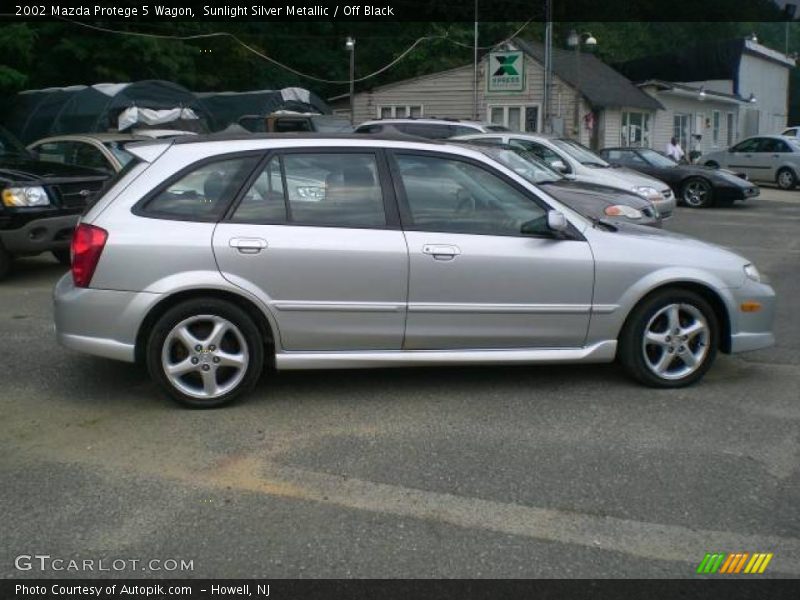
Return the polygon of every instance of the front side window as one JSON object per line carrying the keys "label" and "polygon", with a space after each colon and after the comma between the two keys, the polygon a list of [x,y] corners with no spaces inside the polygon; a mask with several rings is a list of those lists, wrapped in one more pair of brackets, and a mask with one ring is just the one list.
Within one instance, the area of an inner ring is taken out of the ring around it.
{"label": "front side window", "polygon": [[529,152],[549,166],[553,167],[557,162],[566,165],[569,172],[569,165],[558,153],[543,145],[532,141],[521,139],[511,139],[509,143],[513,147],[519,148]]}
{"label": "front side window", "polygon": [[742,153],[749,152],[756,152],[760,143],[761,138],[751,138],[741,142],[732,148],[731,149],[732,152]]}
{"label": "front side window", "polygon": [[147,216],[193,220],[212,220],[218,218],[245,182],[259,160],[258,156],[249,156],[206,163],[192,170],[176,181],[170,184],[147,202],[142,211]]}
{"label": "front side window", "polygon": [[73,164],[80,166],[102,170],[110,170],[110,164],[101,151],[92,145],[84,142],[75,142],[75,151],[73,160]]}
{"label": "front side window", "polygon": [[417,230],[492,235],[522,235],[523,224],[532,227],[543,226],[547,212],[527,196],[494,174],[483,168],[467,162],[446,158],[400,154],[396,159],[405,194],[410,220],[409,226]]}

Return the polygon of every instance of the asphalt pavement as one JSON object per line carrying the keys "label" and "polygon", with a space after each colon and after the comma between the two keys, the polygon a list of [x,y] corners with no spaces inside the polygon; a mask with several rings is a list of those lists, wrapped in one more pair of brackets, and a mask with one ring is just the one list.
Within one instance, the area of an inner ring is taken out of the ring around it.
{"label": "asphalt pavement", "polygon": [[[656,391],[635,385],[615,365],[457,368],[267,373],[254,394],[233,407],[210,411],[184,410],[162,397],[140,367],[87,356],[59,348],[52,333],[51,290],[64,269],[47,256],[20,261],[13,278],[0,284],[0,577],[360,577],[691,577],[706,552],[770,552],[775,554],[764,576],[800,577],[800,235],[800,193],[764,188],[760,198],[743,205],[698,211],[680,208],[666,227],[730,247],[754,261],[779,293],[775,348],[734,356],[722,355],[702,383],[684,390]],[[20,556],[39,554],[65,560],[126,561],[123,569],[104,571],[18,569]],[[191,570],[168,571],[170,560],[191,561]]]}

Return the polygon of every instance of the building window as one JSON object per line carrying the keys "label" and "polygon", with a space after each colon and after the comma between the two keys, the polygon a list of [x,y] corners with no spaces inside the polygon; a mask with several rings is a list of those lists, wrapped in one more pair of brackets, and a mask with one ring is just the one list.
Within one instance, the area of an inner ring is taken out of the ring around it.
{"label": "building window", "polygon": [[735,129],[734,113],[728,112],[726,116],[727,134],[727,147],[731,147],[736,140]]}
{"label": "building window", "polygon": [[489,105],[487,108],[487,119],[493,124],[504,126],[513,131],[518,131],[535,132],[539,131],[539,105]]}
{"label": "building window", "polygon": [[621,127],[620,131],[621,137],[621,146],[626,147],[650,147],[650,113],[644,113],[623,111],[621,117]]}
{"label": "building window", "polygon": [[419,118],[423,116],[423,105],[379,105],[377,111],[377,115],[379,119],[398,118]]}
{"label": "building window", "polygon": [[720,112],[715,110],[712,114],[712,143],[714,147],[718,147],[720,139],[721,116]]}

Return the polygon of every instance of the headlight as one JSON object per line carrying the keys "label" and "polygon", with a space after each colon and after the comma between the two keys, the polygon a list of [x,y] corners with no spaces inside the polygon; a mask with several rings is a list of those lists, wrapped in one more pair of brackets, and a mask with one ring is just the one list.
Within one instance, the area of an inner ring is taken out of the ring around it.
{"label": "headlight", "polygon": [[314,200],[316,201],[324,199],[325,195],[325,189],[321,187],[315,186],[305,186],[301,187],[297,187],[296,190],[299,197],[305,200]]}
{"label": "headlight", "polygon": [[612,205],[605,208],[604,212],[607,216],[616,217],[625,217],[631,219],[641,219],[643,215],[642,212],[635,208],[625,205]]}
{"label": "headlight", "polygon": [[759,272],[757,268],[752,264],[746,264],[743,268],[746,276],[753,281],[757,282],[761,282],[761,277]]}
{"label": "headlight", "polygon": [[664,198],[660,192],[654,188],[647,186],[636,186],[632,188],[633,192],[652,202],[656,202],[664,200]]}
{"label": "headlight", "polygon": [[46,191],[41,187],[36,186],[32,187],[15,187],[4,189],[2,193],[2,200],[4,205],[8,207],[25,207],[46,206],[50,204]]}

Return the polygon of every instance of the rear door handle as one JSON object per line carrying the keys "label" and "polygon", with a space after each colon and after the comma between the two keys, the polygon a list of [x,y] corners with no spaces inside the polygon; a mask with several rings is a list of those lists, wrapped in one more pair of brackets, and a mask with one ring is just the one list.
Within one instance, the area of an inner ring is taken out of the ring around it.
{"label": "rear door handle", "polygon": [[245,254],[256,254],[267,247],[267,243],[266,240],[259,238],[237,238],[239,237],[229,239],[229,246],[238,249],[239,252]]}
{"label": "rear door handle", "polygon": [[423,253],[431,256],[436,260],[452,260],[461,253],[460,249],[456,246],[452,245],[438,244],[425,244],[422,249]]}

